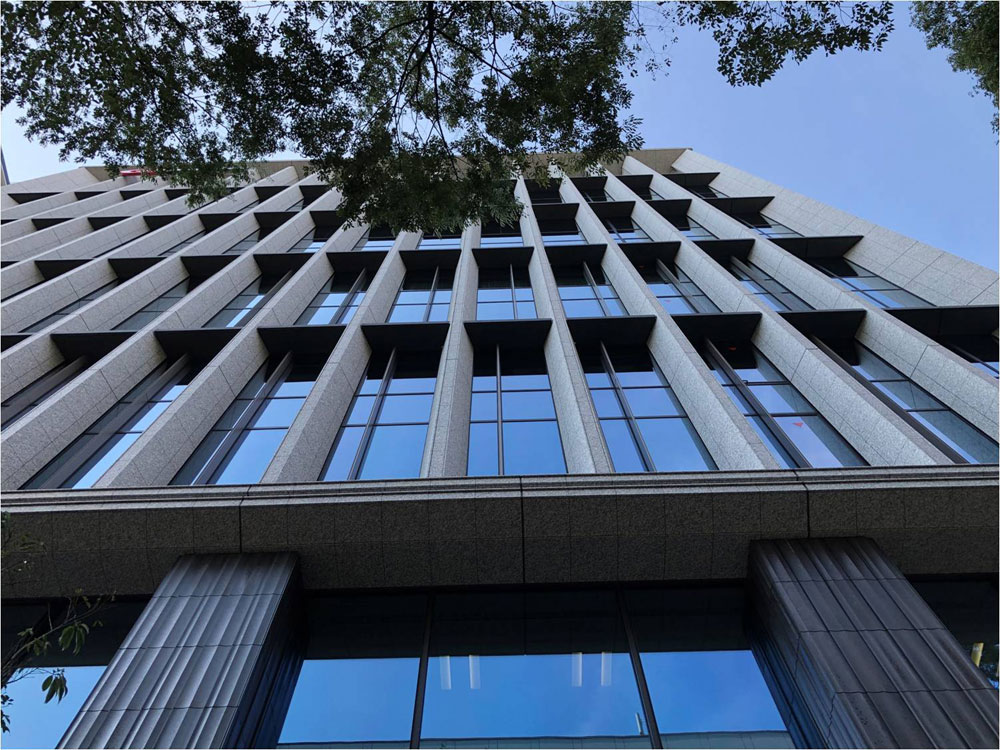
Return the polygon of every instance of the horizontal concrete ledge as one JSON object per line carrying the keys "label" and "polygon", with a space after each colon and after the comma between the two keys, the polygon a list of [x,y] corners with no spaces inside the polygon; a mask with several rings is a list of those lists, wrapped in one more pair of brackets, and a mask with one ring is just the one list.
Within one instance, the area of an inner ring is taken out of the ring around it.
{"label": "horizontal concrete ledge", "polygon": [[293,551],[299,553],[305,585],[311,589],[357,589],[535,583],[736,579],[745,576],[749,543],[754,539],[856,536],[873,537],[906,574],[960,574],[997,572],[997,466],[933,466],[820,470],[432,479],[367,482],[9,492],[4,500],[15,538],[23,534],[44,545],[30,554],[25,572],[5,577],[3,597],[15,599],[62,595],[80,589],[89,593],[150,594],[180,554],[208,552]]}

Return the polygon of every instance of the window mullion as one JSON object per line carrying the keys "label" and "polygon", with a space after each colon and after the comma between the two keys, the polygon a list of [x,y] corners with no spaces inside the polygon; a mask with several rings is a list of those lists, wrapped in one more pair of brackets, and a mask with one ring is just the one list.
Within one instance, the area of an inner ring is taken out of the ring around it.
{"label": "window mullion", "polygon": [[422,725],[422,717],[426,693],[426,685],[429,663],[429,655],[431,632],[433,624],[434,594],[428,593],[427,598],[424,633],[419,663],[409,748],[419,748]]}
{"label": "window mullion", "polygon": [[[354,461],[348,474],[348,479],[355,480],[359,474],[370,443],[373,432],[380,416],[386,393],[395,371],[396,357],[395,347],[390,353],[371,412],[365,426]],[[367,372],[363,378],[367,380]]]}
{"label": "window mullion", "polygon": [[625,416],[625,420],[647,471],[655,471],[655,464],[642,436],[639,430],[636,419],[625,396],[624,390],[618,378],[603,342],[600,342],[600,348],[602,363],[608,375]]}
{"label": "window mullion", "polygon": [[[799,468],[810,468],[811,464],[788,437],[763,405],[750,390],[744,381],[736,373],[710,340],[705,338],[705,346],[710,358],[715,366],[725,373],[733,385],[744,399],[748,402],[758,417],[765,422],[773,437],[786,451]],[[786,380],[782,385],[791,385]]]}
{"label": "window mullion", "polygon": [[500,348],[498,344],[495,351],[496,396],[497,420],[498,470],[499,468],[499,475],[504,475],[503,429],[502,394],[502,383],[500,353]]}
{"label": "window mullion", "polygon": [[[508,273],[510,282],[511,298],[513,314],[515,320],[519,318],[516,291],[516,286],[513,271],[513,266],[512,264],[508,266]],[[499,380],[498,382],[498,388],[499,386]]]}
{"label": "window mullion", "polygon": [[699,311],[699,305],[684,289],[680,281],[666,265],[662,260],[656,258],[655,265],[656,270],[663,279],[674,286],[683,299],[691,305],[694,310]]}
{"label": "window mullion", "polygon": [[288,352],[282,359],[272,374],[265,382],[263,386],[253,398],[249,406],[242,414],[228,431],[226,436],[205,467],[200,471],[193,484],[208,484],[214,476],[219,467],[228,455],[244,430],[251,420],[255,417],[261,406],[281,381],[291,365],[292,353]]}
{"label": "window mullion", "polygon": [[436,266],[434,272],[428,297],[425,307],[425,311],[423,317],[423,322],[427,322],[429,321],[436,293],[439,276],[439,267]]}
{"label": "window mullion", "polygon": [[655,715],[636,639],[633,631],[625,597],[621,588],[616,588],[616,596],[619,614],[625,632],[629,655],[635,677],[641,704],[646,720],[646,726],[653,748],[657,750],[663,747],[662,741]]}
{"label": "window mullion", "polygon": [[343,316],[353,303],[353,300],[364,281],[366,270],[362,270],[358,275],[342,302],[338,307],[336,312],[332,319],[335,323],[339,324]]}
{"label": "window mullion", "polygon": [[588,264],[585,260],[582,265],[584,277],[591,289],[602,311],[603,317],[611,317],[610,310],[599,291],[598,286],[589,268]]}

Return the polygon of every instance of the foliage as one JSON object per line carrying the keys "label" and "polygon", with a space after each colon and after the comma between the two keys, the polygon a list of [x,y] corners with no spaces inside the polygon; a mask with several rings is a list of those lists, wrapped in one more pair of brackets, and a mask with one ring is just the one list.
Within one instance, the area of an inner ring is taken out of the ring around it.
{"label": "foliage", "polygon": [[[61,701],[69,689],[64,670],[59,668],[35,666],[37,660],[46,658],[56,645],[60,651],[79,655],[92,628],[102,625],[96,616],[111,599],[93,599],[78,594],[57,603],[47,605],[45,613],[34,625],[19,632],[16,641],[5,645],[0,668],[0,729],[5,732],[9,731],[9,708],[13,701],[8,692],[9,685],[30,676],[44,674],[41,688],[45,695],[44,702]],[[13,535],[9,514],[4,512],[0,517],[2,544],[0,548],[0,574],[4,577],[30,569],[32,556],[45,550],[42,543],[25,535]]]}
{"label": "foliage", "polygon": [[948,60],[954,70],[971,72],[976,80],[974,91],[979,91],[991,97],[995,111],[992,120],[993,132],[1000,132],[1000,119],[998,115],[998,81],[1000,75],[1000,4],[992,0],[977,2],[931,2],[923,1],[912,3],[911,14],[913,25],[924,33],[929,48],[943,47],[951,50]]}
{"label": "foliage", "polygon": [[670,61],[652,45],[647,29],[691,25],[711,32],[720,45],[719,69],[731,83],[758,85],[772,77],[789,56],[799,62],[817,50],[879,49],[891,27],[890,3],[611,3],[505,2],[134,3],[130,2],[7,2],[2,5],[3,107],[13,102],[25,109],[26,135],[84,160],[99,158],[115,173],[124,165],[141,165],[168,179],[191,186],[191,202],[222,196],[229,180],[246,181],[255,162],[282,150],[295,150],[346,196],[341,211],[347,216],[404,229],[453,229],[486,215],[508,223],[520,213],[507,181],[518,172],[542,178],[550,162],[573,173],[583,171],[641,146],[636,118],[626,114],[632,98],[626,79],[663,68]]}

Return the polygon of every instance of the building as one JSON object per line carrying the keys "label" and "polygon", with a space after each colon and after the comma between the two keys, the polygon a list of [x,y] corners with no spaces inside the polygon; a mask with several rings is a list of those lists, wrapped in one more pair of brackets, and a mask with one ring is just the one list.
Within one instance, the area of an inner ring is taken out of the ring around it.
{"label": "building", "polygon": [[10,532],[38,542],[3,582],[5,638],[38,619],[48,598],[71,594],[116,595],[79,655],[52,650],[48,664],[92,666],[69,672],[74,715],[49,728],[69,747],[522,747],[997,747],[997,274],[686,149],[638,151],[600,174],[512,185],[526,209],[517,227],[486,223],[447,237],[342,224],[336,195],[295,161],[261,164],[257,181],[192,211],[181,188],[88,168],[4,186],[2,216],[2,485]]}

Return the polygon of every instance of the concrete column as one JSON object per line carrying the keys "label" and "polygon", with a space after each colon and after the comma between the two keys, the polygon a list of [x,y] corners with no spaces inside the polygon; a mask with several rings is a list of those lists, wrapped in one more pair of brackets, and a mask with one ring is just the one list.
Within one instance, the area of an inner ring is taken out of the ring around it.
{"label": "concrete column", "polygon": [[196,555],[181,557],[164,579],[62,739],[60,748],[176,748],[275,747],[301,664],[302,645],[297,598],[299,585],[296,555],[288,553],[263,553],[259,554]]}
{"label": "concrete column", "polygon": [[752,542],[749,563],[749,631],[754,652],[797,747],[875,748],[923,747],[973,748],[998,747],[997,693],[933,612],[872,539],[850,538],[780,540]]}

